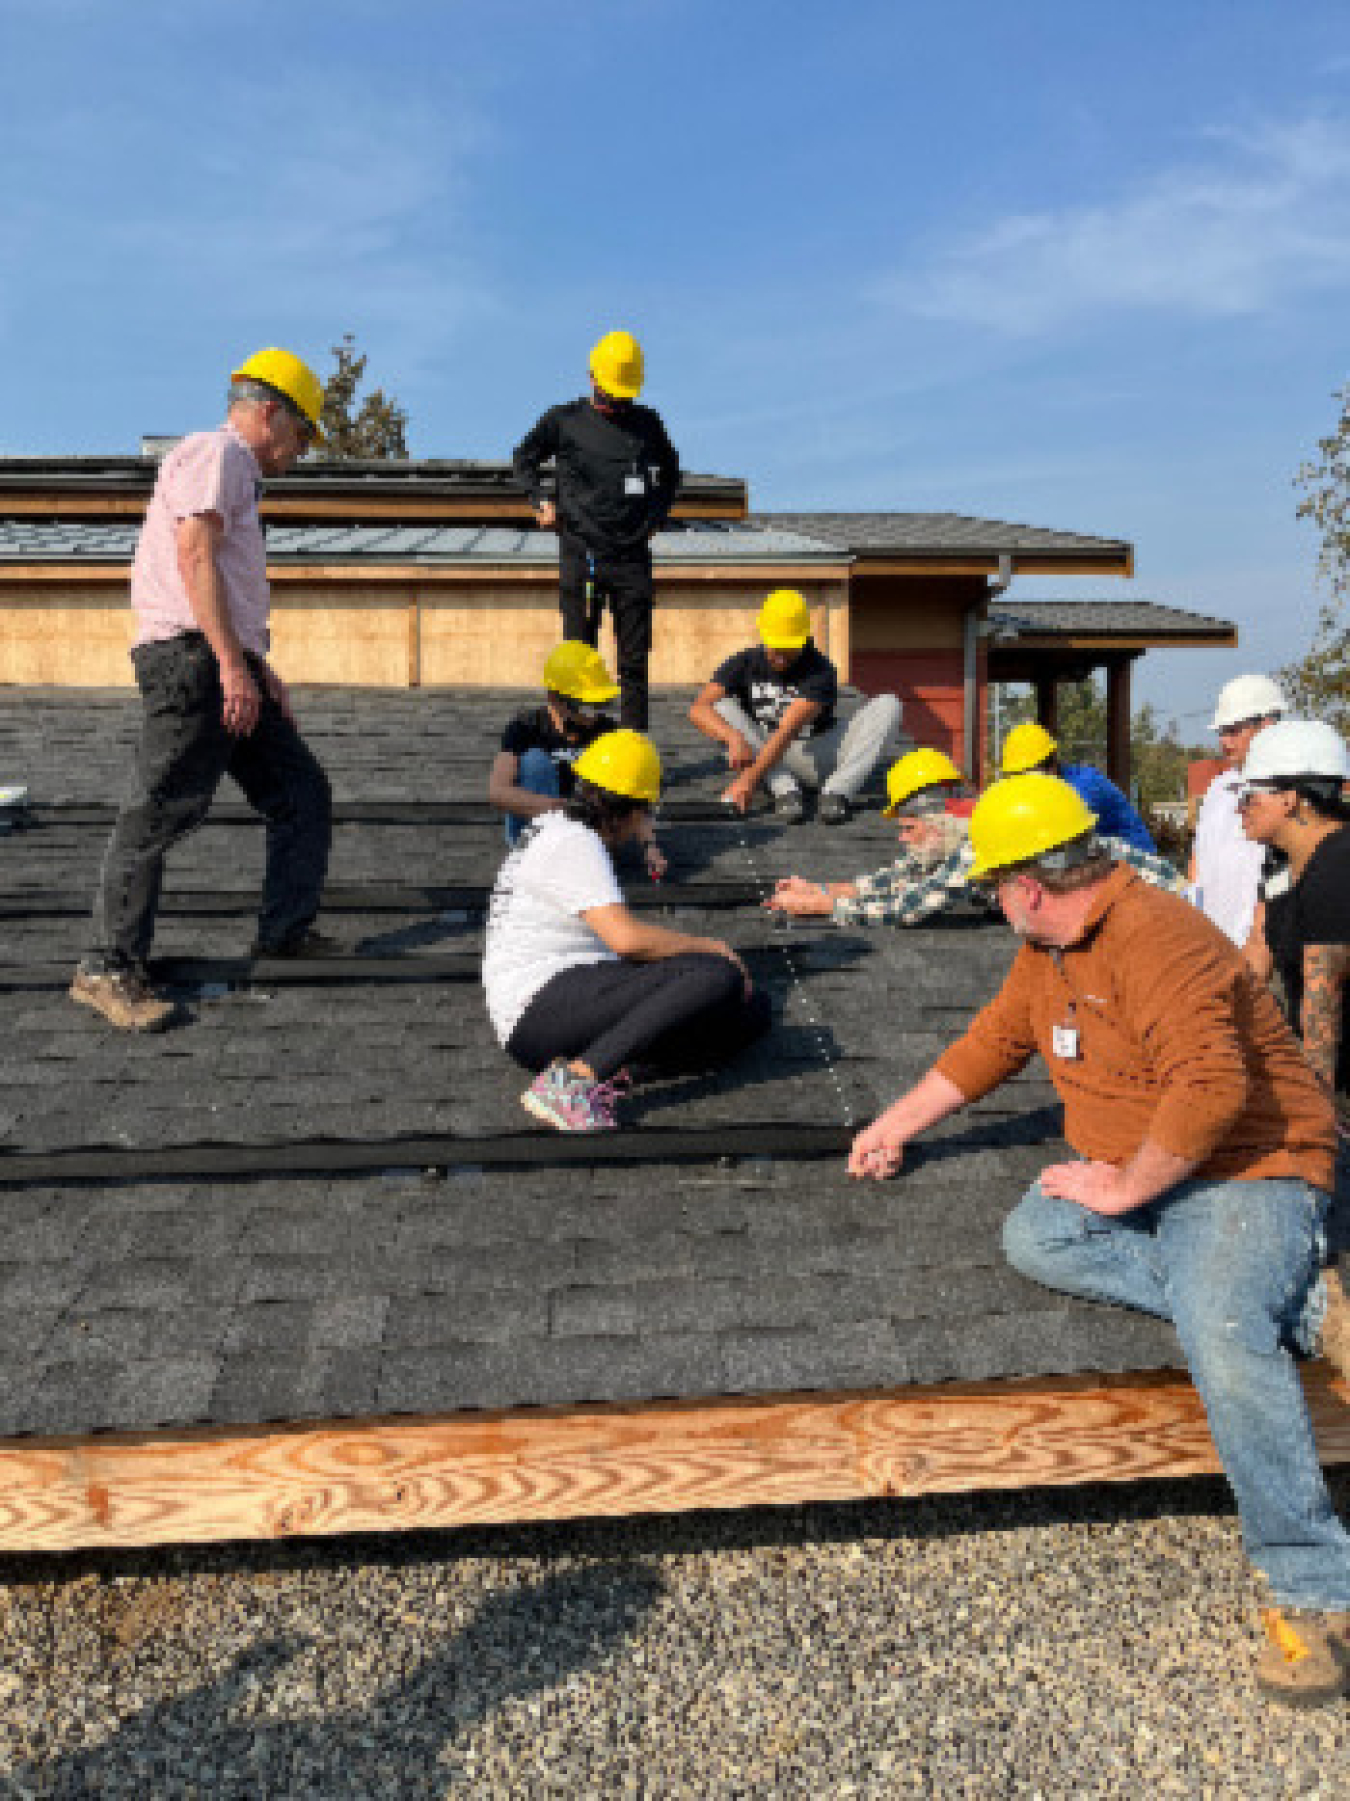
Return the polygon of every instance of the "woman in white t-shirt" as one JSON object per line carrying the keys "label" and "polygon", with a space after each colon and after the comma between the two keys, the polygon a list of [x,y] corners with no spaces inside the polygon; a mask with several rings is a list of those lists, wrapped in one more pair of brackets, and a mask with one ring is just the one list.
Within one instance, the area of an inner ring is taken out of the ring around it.
{"label": "woman in white t-shirt", "polygon": [[726,1061],[769,1029],[770,1008],[731,947],[721,940],[692,936],[639,920],[626,906],[613,869],[612,852],[641,833],[660,788],[660,759],[652,743],[640,733],[620,729],[597,738],[574,763],[575,791],[564,810],[540,814],[525,831],[500,870],[490,903],[483,967],[487,1006],[500,1043],[517,1062],[540,1073],[521,1098],[526,1110],[562,1131],[614,1130],[616,1101],[637,1062],[670,1072],[713,1067]]}

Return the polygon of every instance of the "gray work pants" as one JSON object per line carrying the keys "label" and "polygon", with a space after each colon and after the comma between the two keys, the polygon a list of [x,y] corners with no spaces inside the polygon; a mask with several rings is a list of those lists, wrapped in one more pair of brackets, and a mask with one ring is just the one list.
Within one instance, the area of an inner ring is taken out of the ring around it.
{"label": "gray work pants", "polygon": [[215,656],[201,633],[191,633],[137,648],[132,657],[144,705],[135,794],[122,806],[106,851],[94,913],[90,966],[123,967],[144,964],[152,943],[166,851],[203,822],[222,777],[229,773],[267,824],[267,852],[258,941],[275,946],[301,933],[318,913],[331,839],[331,791],[319,762],[264,689],[260,663],[249,660],[263,697],[256,728],[246,737],[233,737],[223,726],[223,695]]}
{"label": "gray work pants", "polygon": [[[837,719],[829,729],[812,738],[798,736],[765,779],[775,796],[799,791],[801,785],[854,800],[884,757],[890,763],[900,752],[901,705],[897,697],[888,693],[868,700],[847,720]],[[728,697],[714,703],[719,716],[742,735],[757,753],[766,744],[769,734],[735,699]]]}

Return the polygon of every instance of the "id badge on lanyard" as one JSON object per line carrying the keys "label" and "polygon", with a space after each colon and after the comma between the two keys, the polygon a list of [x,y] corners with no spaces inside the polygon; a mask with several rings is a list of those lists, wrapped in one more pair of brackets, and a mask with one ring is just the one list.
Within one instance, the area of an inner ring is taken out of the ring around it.
{"label": "id badge on lanyard", "polygon": [[1071,1022],[1052,1026],[1052,1052],[1056,1058],[1064,1060],[1076,1060],[1080,1054],[1078,1029]]}
{"label": "id badge on lanyard", "polygon": [[[1080,1055],[1080,1040],[1076,1020],[1076,1004],[1071,998],[1067,1003],[1063,1023],[1052,1025],[1051,1044],[1053,1057],[1062,1060],[1077,1060]],[[1056,955],[1056,963],[1062,975],[1062,960]]]}

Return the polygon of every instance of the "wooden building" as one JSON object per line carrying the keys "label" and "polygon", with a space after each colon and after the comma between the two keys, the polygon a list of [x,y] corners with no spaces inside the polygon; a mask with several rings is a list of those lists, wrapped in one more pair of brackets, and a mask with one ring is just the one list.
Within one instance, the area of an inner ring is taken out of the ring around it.
{"label": "wooden building", "polygon": [[[1025,679],[1036,684],[1044,720],[1053,722],[1055,684],[1101,666],[1108,670],[1112,775],[1128,779],[1129,666],[1151,645],[1233,645],[1237,635],[1228,623],[1131,602],[1120,607],[1014,602],[1006,590],[1025,576],[1130,577],[1134,554],[1128,542],[943,513],[750,513],[744,481],[689,474],[669,525],[654,541],[658,622],[651,677],[657,686],[698,683],[728,654],[753,639],[755,614],[768,588],[796,586],[812,601],[817,642],[859,689],[897,692],[915,741],[945,747],[979,777],[988,682]],[[557,538],[536,528],[525,496],[505,463],[427,461],[305,465],[269,485],[263,501],[274,590],[274,650],[279,670],[295,682],[393,688],[526,686],[557,638]],[[0,460],[0,684],[105,687],[130,684],[128,571],[157,460],[145,457]]]}

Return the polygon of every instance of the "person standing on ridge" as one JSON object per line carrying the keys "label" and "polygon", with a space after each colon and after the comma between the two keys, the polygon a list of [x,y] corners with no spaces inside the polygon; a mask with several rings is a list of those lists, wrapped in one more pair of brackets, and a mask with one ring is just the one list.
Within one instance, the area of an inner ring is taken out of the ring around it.
{"label": "person standing on ridge", "polygon": [[[611,331],[596,343],[590,357],[591,395],[553,407],[541,417],[513,451],[513,468],[529,494],[539,526],[559,532],[559,591],[564,639],[597,646],[604,601],[607,597],[613,617],[621,694],[620,717],[623,727],[645,732],[648,721],[648,662],[652,641],[653,583],[650,541],[668,517],[680,482],[680,462],[657,412],[636,402],[644,381],[644,353],[627,331]],[[542,484],[542,466],[553,461],[557,496],[549,499]]]}
{"label": "person standing on ridge", "polygon": [[332,946],[311,927],[320,905],[331,838],[331,791],[324,772],[296,729],[287,688],[268,662],[270,594],[258,501],[263,478],[282,475],[321,437],[323,387],[311,369],[288,351],[269,347],[248,358],[231,375],[225,424],[181,439],[161,463],[133,561],[130,596],[138,625],[132,659],[144,706],[135,791],[121,808],[105,854],[93,922],[93,944],[76,972],[69,995],[122,1030],[149,1031],[166,1027],[177,1010],[151,988],[146,973],[167,850],[203,822],[222,777],[229,773],[267,824],[266,873],[254,955],[319,955]]}

